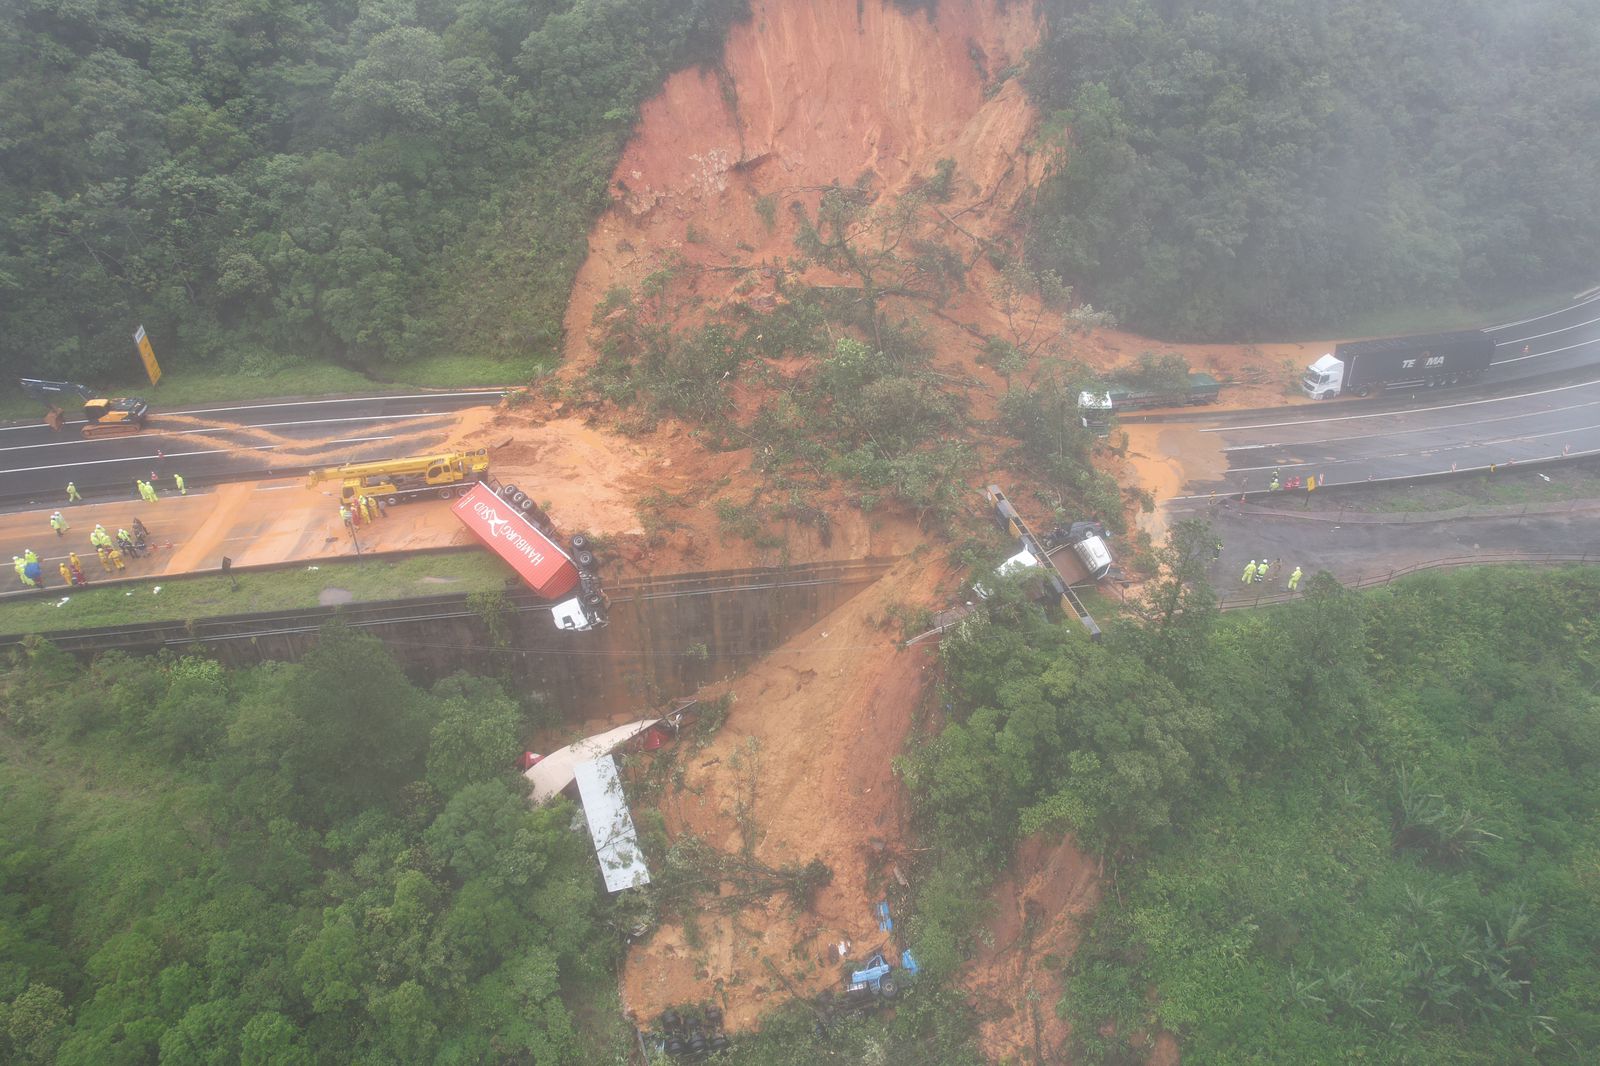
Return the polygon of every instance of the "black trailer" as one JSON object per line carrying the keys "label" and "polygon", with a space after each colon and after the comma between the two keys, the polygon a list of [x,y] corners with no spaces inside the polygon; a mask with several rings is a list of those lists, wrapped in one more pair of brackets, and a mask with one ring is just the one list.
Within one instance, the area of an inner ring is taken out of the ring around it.
{"label": "black trailer", "polygon": [[1474,330],[1429,334],[1353,342],[1336,345],[1334,356],[1346,365],[1341,391],[1362,395],[1383,387],[1433,387],[1459,384],[1476,379],[1489,367],[1495,348],[1493,341],[1485,332]]}

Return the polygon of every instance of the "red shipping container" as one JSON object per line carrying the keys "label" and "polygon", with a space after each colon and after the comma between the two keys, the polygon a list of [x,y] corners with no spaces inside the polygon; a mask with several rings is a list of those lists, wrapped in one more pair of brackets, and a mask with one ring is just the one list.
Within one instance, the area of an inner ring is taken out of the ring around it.
{"label": "red shipping container", "polygon": [[579,574],[574,564],[564,551],[536,528],[513,506],[500,498],[486,486],[480,483],[454,505],[454,514],[480,541],[514,567],[527,584],[546,598],[557,599],[572,591],[579,584]]}

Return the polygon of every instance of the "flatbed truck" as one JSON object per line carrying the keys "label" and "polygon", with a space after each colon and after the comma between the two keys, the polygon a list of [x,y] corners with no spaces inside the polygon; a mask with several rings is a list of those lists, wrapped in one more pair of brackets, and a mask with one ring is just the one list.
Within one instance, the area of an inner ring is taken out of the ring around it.
{"label": "flatbed truck", "polygon": [[1099,430],[1107,427],[1111,417],[1124,411],[1145,408],[1217,403],[1222,383],[1208,373],[1189,372],[1186,388],[1177,391],[1138,389],[1114,386],[1104,391],[1081,391],[1078,401],[1080,420],[1084,427]]}

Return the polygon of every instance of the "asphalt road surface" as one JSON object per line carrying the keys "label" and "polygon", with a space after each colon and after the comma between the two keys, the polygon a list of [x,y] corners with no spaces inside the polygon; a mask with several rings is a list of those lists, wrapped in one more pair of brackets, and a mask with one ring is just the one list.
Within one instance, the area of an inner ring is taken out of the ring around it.
{"label": "asphalt road surface", "polygon": [[[1442,561],[1504,563],[1511,554],[1600,555],[1600,501],[1589,501],[1585,507],[1562,514],[1451,516],[1433,519],[1427,514],[1358,515],[1359,521],[1325,512],[1310,515],[1242,513],[1236,507],[1219,507],[1206,515],[1224,546],[1222,557],[1209,568],[1217,593],[1227,599],[1282,591],[1291,571],[1299,565],[1307,576],[1325,569],[1346,584],[1381,578],[1399,569]],[[1246,563],[1261,558],[1277,563],[1263,583],[1246,585],[1240,580]]]}
{"label": "asphalt road surface", "polygon": [[1267,490],[1276,471],[1281,482],[1315,476],[1320,486],[1415,478],[1421,476],[1510,466],[1545,460],[1600,454],[1600,377],[1584,381],[1515,391],[1496,397],[1454,399],[1449,391],[1433,394],[1434,403],[1404,409],[1340,413],[1338,406],[1324,405],[1286,408],[1277,419],[1252,418],[1240,423],[1198,428],[1197,433],[1218,439],[1227,466],[1222,476],[1192,480],[1182,501],[1220,494]]}
{"label": "asphalt road surface", "polygon": [[1600,453],[1600,298],[1592,298],[1572,306],[1487,330],[1496,341],[1496,358],[1481,384],[1467,389],[1425,390],[1372,402],[1335,400],[1320,404],[1287,406],[1276,411],[1181,418],[1196,433],[1185,441],[1191,449],[1202,440],[1213,441],[1222,461],[1196,462],[1183,494],[1170,501],[1179,509],[1215,495],[1268,490],[1275,471],[1281,482],[1315,476],[1320,486],[1399,480]]}
{"label": "asphalt road surface", "polygon": [[443,440],[456,411],[499,402],[500,390],[465,391],[219,405],[164,411],[156,405],[145,432],[125,437],[85,441],[79,434],[82,422],[70,422],[59,435],[42,424],[0,426],[0,499],[17,506],[65,502],[65,485],[70,479],[87,499],[134,495],[133,481],[158,471],[163,491],[171,492],[171,474],[180,472],[191,485],[281,473],[300,473],[311,467],[427,450]]}
{"label": "asphalt road surface", "polygon": [[1518,380],[1527,377],[1573,370],[1600,362],[1600,293],[1561,310],[1489,328],[1485,331],[1496,341],[1496,350],[1483,382],[1490,385]]}

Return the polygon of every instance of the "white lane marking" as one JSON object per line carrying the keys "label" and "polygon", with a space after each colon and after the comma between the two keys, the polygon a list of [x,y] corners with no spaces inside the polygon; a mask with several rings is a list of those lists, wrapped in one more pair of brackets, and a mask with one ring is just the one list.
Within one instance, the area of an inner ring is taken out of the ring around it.
{"label": "white lane marking", "polygon": [[1582,322],[1576,323],[1551,331],[1522,337],[1511,340],[1497,342],[1496,347],[1509,346],[1551,336],[1600,322],[1600,316]]}
{"label": "white lane marking", "polygon": [[1563,428],[1543,433],[1527,434],[1517,434],[1488,440],[1466,441],[1379,455],[1364,456],[1299,463],[1270,464],[1263,466],[1230,468],[1227,474],[1274,470],[1331,467],[1356,463],[1367,463],[1411,457],[1424,457],[1451,451],[1480,448],[1600,429],[1600,424],[1587,426]]}
{"label": "white lane marking", "polygon": [[[338,399],[325,399],[278,402],[274,403],[203,409],[193,409],[170,412],[174,414],[196,414],[246,410],[269,409],[278,407],[314,405],[319,404],[369,402],[383,400],[400,400],[489,396],[506,396],[508,389],[490,389],[443,393],[357,397]],[[22,425],[0,426],[0,432],[15,430],[47,428],[45,423]],[[74,422],[68,425],[79,425]]]}
{"label": "white lane marking", "polygon": [[[92,460],[73,463],[56,464],[7,470],[6,474],[65,469],[88,466],[141,461],[138,457]],[[265,451],[276,450],[281,445],[265,445],[243,446],[237,449],[212,449],[169,454],[168,459],[220,454],[231,454],[240,451]],[[374,437],[354,438],[331,443],[354,443],[390,440],[393,436],[378,436]]]}
{"label": "white lane marking", "polygon": [[1422,426],[1410,428],[1400,428],[1377,433],[1368,433],[1312,440],[1275,442],[1264,444],[1232,446],[1221,449],[1222,453],[1273,448],[1301,448],[1313,445],[1337,443],[1381,437],[1388,438],[1406,434],[1457,429],[1509,420],[1541,417],[1600,405],[1600,399],[1582,403],[1544,409],[1539,411],[1497,416],[1463,422],[1453,422],[1446,426]]}
{"label": "white lane marking", "polygon": [[[1531,457],[1519,460],[1516,465],[1527,465],[1560,459],[1572,460],[1600,455],[1600,448]],[[1239,490],[1230,488],[1223,491],[1179,496],[1168,498],[1165,503],[1193,501],[1214,501],[1231,497]],[[1340,485],[1385,483],[1391,481],[1408,480],[1420,477],[1440,475],[1448,472],[1442,470],[1429,472],[1398,474],[1375,479],[1371,482],[1345,482]],[[1469,467],[1451,471],[1447,473],[1466,474],[1489,470],[1491,465],[1507,467],[1503,462]]]}
{"label": "white lane marking", "polygon": [[[117,458],[85,461],[7,470],[6,473],[19,473],[71,468],[116,463],[143,461],[143,457],[137,458]],[[229,453],[232,449],[210,449],[173,454],[168,458],[183,458],[187,457]],[[241,450],[270,450],[277,447],[276,445],[259,445],[248,447]]]}
{"label": "white lane marking", "polygon": [[1528,359],[1565,352],[1596,343],[1600,338],[1593,338],[1560,348],[1499,360],[1491,361],[1490,367],[1522,361]]}
{"label": "white lane marking", "polygon": [[[449,417],[449,413],[415,413],[387,416],[360,416],[275,423],[212,427],[181,431],[149,431],[136,435],[142,439],[155,436],[166,437],[180,437],[268,429],[355,422],[385,422],[405,419],[438,418]],[[102,438],[98,440],[86,440],[82,439],[17,446],[0,447],[0,451],[23,450],[33,448],[102,443],[108,439],[128,439],[124,438]],[[142,458],[154,460],[158,458],[153,453]]]}
{"label": "white lane marking", "polygon": [[374,396],[339,399],[326,399],[276,402],[272,403],[174,411],[173,414],[198,414],[269,409],[283,407],[344,403],[371,402],[399,400],[436,399],[470,397],[505,396],[506,389],[490,389],[443,393]]}
{"label": "white lane marking", "polygon": [[1561,314],[1600,298],[1600,292],[1554,311],[1531,317],[1484,328],[1486,332],[1494,332],[1528,324]]}
{"label": "white lane marking", "polygon": [[286,485],[258,487],[255,491],[281,491],[302,488],[302,486],[295,484],[290,484]]}
{"label": "white lane marking", "polygon": [[1410,408],[1398,411],[1376,412],[1274,423],[1203,428],[1198,432],[1207,433],[1241,432],[1250,430],[1310,425],[1323,423],[1420,414],[1547,395],[1600,384],[1600,378],[1592,380],[1525,393],[1474,400],[1423,408]]}

